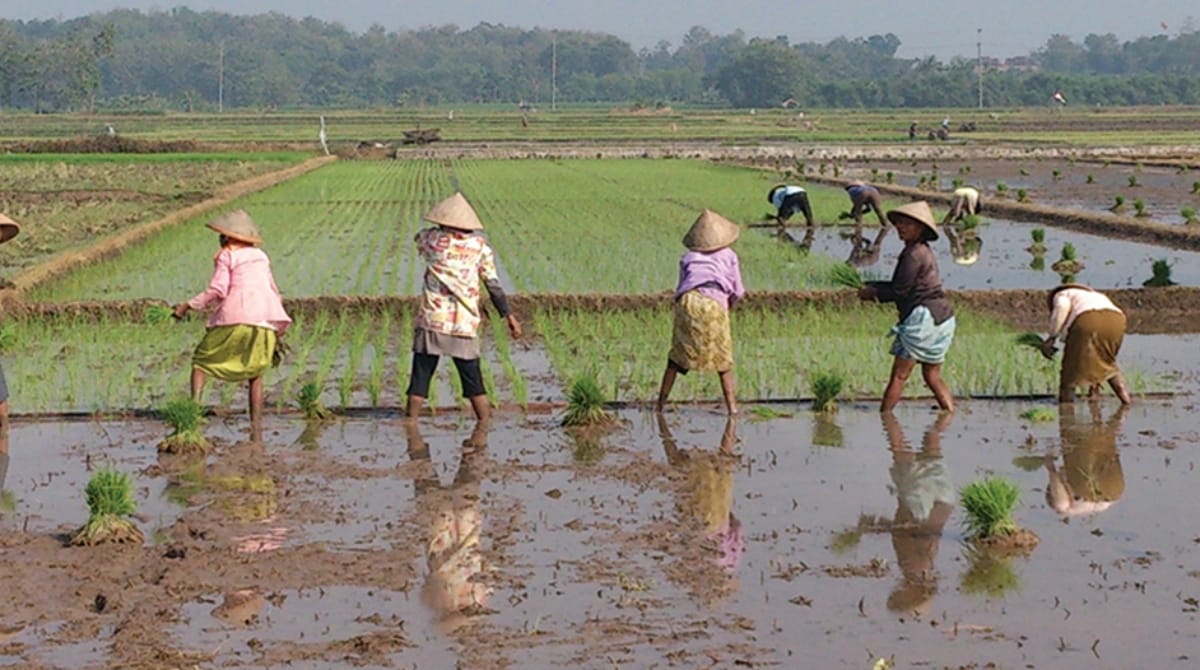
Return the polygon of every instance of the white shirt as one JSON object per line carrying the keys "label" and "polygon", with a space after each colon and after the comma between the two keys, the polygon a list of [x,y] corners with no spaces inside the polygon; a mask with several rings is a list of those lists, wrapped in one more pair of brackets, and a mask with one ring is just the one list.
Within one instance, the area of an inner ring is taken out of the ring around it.
{"label": "white shirt", "polygon": [[1083,312],[1097,310],[1109,310],[1121,312],[1104,293],[1091,290],[1074,288],[1067,288],[1059,291],[1055,294],[1051,311],[1049,335],[1054,338],[1064,340],[1076,318]]}
{"label": "white shirt", "polygon": [[789,185],[782,188],[777,189],[772,197],[772,204],[777,210],[782,206],[783,200],[787,197],[796,193],[802,193],[806,191],[802,187],[791,185]]}

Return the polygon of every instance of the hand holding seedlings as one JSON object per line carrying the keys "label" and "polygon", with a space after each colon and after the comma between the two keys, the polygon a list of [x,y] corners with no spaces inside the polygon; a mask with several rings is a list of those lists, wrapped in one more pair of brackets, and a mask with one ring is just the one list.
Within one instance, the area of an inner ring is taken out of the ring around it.
{"label": "hand holding seedlings", "polygon": [[186,302],[175,305],[172,315],[176,320],[180,320],[190,311],[190,307]]}
{"label": "hand holding seedlings", "polygon": [[1047,359],[1052,359],[1057,351],[1055,344],[1055,339],[1051,337],[1047,337],[1042,343],[1040,349],[1043,356]]}
{"label": "hand holding seedlings", "polygon": [[878,295],[878,288],[872,285],[866,285],[858,289],[858,298],[865,301],[872,301],[877,299]]}

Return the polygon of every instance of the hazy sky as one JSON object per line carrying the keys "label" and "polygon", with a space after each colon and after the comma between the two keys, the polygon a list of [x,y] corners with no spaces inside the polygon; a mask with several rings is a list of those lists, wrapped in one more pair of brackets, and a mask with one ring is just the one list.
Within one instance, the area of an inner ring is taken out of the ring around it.
{"label": "hazy sky", "polygon": [[1000,57],[1025,54],[1043,45],[1050,35],[1061,32],[1079,41],[1089,33],[1113,33],[1123,40],[1154,34],[1176,34],[1190,16],[1200,17],[1200,3],[1190,0],[961,0],[957,2],[921,0],[537,0],[53,0],[0,0],[0,17],[11,19],[69,18],[120,7],[147,10],[186,6],[198,11],[211,9],[244,15],[274,11],[297,17],[312,16],[341,24],[358,33],[376,22],[390,31],[448,24],[469,28],[481,22],[523,27],[586,29],[615,34],[639,48],[665,40],[676,46],[690,26],[700,25],[719,35],[742,29],[748,38],[786,34],[792,42],[825,42],[839,36],[856,37],[893,32],[902,39],[901,57],[933,55],[945,60],[955,55],[975,57],[977,38],[981,38],[984,54]]}

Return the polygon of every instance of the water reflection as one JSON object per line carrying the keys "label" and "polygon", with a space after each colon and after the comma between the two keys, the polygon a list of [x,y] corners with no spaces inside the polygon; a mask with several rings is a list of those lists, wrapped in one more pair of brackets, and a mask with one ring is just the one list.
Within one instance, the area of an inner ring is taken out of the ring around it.
{"label": "water reflection", "polygon": [[833,416],[826,412],[814,413],[812,429],[812,444],[816,446],[839,447],[844,447],[844,435],[842,427],[834,421]]}
{"label": "water reflection", "polygon": [[442,633],[449,634],[471,623],[475,617],[490,612],[486,606],[493,590],[481,580],[487,566],[480,547],[482,520],[479,508],[480,492],[479,471],[484,460],[487,444],[487,429],[485,424],[477,424],[470,437],[464,441],[462,454],[453,482],[444,488],[440,483],[430,457],[429,447],[422,436],[417,422],[405,422],[408,455],[411,461],[428,464],[415,480],[416,506],[427,522],[426,549],[428,572],[421,593],[422,601],[433,610],[435,624]]}
{"label": "water reflection", "polygon": [[15,498],[14,494],[4,488],[6,480],[9,463],[9,436],[7,426],[0,427],[0,512],[12,512],[15,508]]}
{"label": "water reflection", "polygon": [[735,419],[730,417],[726,422],[717,450],[680,449],[664,416],[660,414],[656,417],[667,461],[686,475],[677,496],[680,536],[674,544],[678,553],[676,564],[668,569],[670,578],[688,590],[693,597],[711,606],[724,599],[737,589],[736,572],[745,549],[745,532],[733,509],[733,470],[737,460],[734,451],[737,440]]}
{"label": "water reflection", "polygon": [[960,224],[947,224],[943,228],[950,245],[950,250],[955,264],[966,266],[973,265],[979,261],[983,241],[977,229],[960,228]]}
{"label": "water reflection", "polygon": [[953,413],[940,412],[924,434],[920,453],[911,449],[895,416],[889,412],[881,415],[893,459],[891,468],[892,490],[897,499],[897,507],[891,527],[892,543],[902,575],[901,581],[888,596],[887,607],[894,611],[928,613],[937,592],[937,577],[935,563],[942,531],[953,510],[955,494],[940,448],[941,436],[951,422]]}
{"label": "water reflection", "polygon": [[[1098,402],[1089,402],[1086,409],[1066,404],[1059,407],[1059,424],[1063,464],[1059,467],[1055,458],[1046,458],[1048,481],[1046,492],[1047,504],[1064,519],[1100,513],[1107,509],[1123,495],[1125,484],[1123,471],[1119,458],[1117,443],[1129,405],[1120,405],[1105,422]],[[1083,410],[1088,412],[1087,418],[1076,415]]]}
{"label": "water reflection", "polygon": [[887,234],[888,228],[882,228],[873,241],[869,241],[863,234],[862,225],[856,225],[853,232],[848,238],[851,244],[851,250],[846,262],[855,267],[868,267],[878,262],[880,258],[883,241]]}

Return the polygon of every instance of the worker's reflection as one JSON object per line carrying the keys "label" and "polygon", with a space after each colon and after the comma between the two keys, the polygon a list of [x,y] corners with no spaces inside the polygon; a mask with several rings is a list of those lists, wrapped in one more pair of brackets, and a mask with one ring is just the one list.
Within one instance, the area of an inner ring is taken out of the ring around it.
{"label": "worker's reflection", "polygon": [[1104,422],[1098,402],[1088,402],[1088,418],[1078,417],[1076,411],[1084,411],[1075,404],[1059,405],[1059,421],[1062,456],[1061,469],[1053,457],[1047,457],[1046,464],[1048,479],[1046,497],[1048,505],[1064,519],[1100,513],[1107,509],[1123,495],[1125,484],[1122,466],[1119,459],[1117,443],[1129,405],[1120,405],[1108,420]]}

